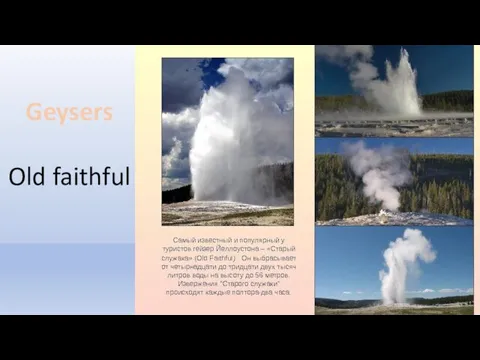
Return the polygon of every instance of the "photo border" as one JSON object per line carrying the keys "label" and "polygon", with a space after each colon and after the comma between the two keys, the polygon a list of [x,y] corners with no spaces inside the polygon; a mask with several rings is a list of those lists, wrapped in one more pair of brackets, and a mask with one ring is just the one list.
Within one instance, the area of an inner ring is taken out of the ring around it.
{"label": "photo border", "polygon": [[[284,314],[313,315],[312,299],[314,295],[314,174],[314,45],[290,45],[186,46],[136,46],[135,125],[135,195],[136,201],[135,260],[136,301],[135,308],[137,314],[257,314],[261,315]],[[161,226],[161,94],[162,57],[191,58],[223,58],[227,57],[244,58],[249,57],[262,58],[294,58],[294,226],[263,226],[245,227],[239,226],[215,227]],[[244,237],[274,237],[281,236],[287,239],[287,243],[296,247],[296,270],[282,284],[293,293],[289,296],[228,296],[168,297],[165,292],[172,280],[167,280],[161,270],[162,247],[171,244],[174,236],[191,237],[219,237],[232,235]]]}
{"label": "photo border", "polygon": [[480,259],[480,247],[478,244],[480,237],[480,230],[476,224],[478,224],[480,219],[480,215],[476,205],[478,201],[476,200],[478,191],[480,190],[480,174],[478,170],[479,167],[480,145],[479,139],[477,139],[480,129],[480,124],[475,119],[478,119],[477,111],[478,112],[476,104],[480,104],[480,93],[476,89],[476,85],[478,82],[480,88],[480,63],[476,63],[480,58],[480,45],[474,45],[474,77],[473,75],[474,82],[473,86],[474,92],[474,138],[473,136],[474,144],[474,215],[474,224],[473,228],[474,240],[474,315],[480,314],[480,302],[475,301],[477,290],[480,286],[480,264],[477,259]]}
{"label": "photo border", "polygon": [[[229,57],[235,59],[287,59],[291,60],[295,69],[295,57],[281,57],[271,56],[267,57],[251,56],[247,57]],[[193,57],[162,57],[162,67],[163,65],[163,59],[169,59],[182,60],[191,58]],[[208,224],[204,225],[194,225],[197,226],[206,226],[215,227],[232,226],[230,225],[211,225]],[[294,110],[295,112],[295,84],[293,80],[293,89],[294,93],[293,96]],[[293,138],[293,147],[295,150],[295,128],[291,135]],[[162,226],[182,226],[182,224],[163,224],[162,222]],[[293,176],[295,176],[295,163],[292,159],[293,165]],[[294,198],[293,211],[295,217],[295,195]],[[286,226],[288,225],[268,225],[270,227]],[[163,205],[162,199],[163,193],[163,187],[162,188],[162,192],[160,197],[160,201]],[[252,225],[237,225],[235,226],[243,227],[254,226]],[[192,182],[190,180],[190,184],[185,184],[181,186],[192,186]],[[163,161],[161,167],[161,175],[163,172]],[[295,127],[295,113],[294,113],[293,119]],[[163,186],[163,175],[162,175],[161,186]],[[167,191],[174,191],[177,189],[168,189]],[[288,226],[294,226],[295,222],[293,218],[293,224]],[[218,59],[218,57],[211,57],[211,59]],[[163,131],[163,124],[161,126],[161,131]],[[295,188],[295,178],[293,182]],[[295,193],[293,188],[293,194]],[[292,74],[294,75],[295,70]],[[267,225],[260,225],[263,226],[267,226]],[[163,117],[161,121],[163,122]],[[162,148],[160,145],[160,149]],[[163,110],[162,113],[163,116]]]}

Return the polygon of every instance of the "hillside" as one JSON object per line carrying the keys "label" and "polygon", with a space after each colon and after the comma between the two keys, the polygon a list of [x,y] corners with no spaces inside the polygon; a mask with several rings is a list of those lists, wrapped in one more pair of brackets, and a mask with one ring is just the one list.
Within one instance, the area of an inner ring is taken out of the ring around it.
{"label": "hillside", "polygon": [[[468,219],[473,219],[473,155],[462,155],[422,154],[420,155],[411,155],[410,170],[413,176],[413,181],[409,186],[399,189],[401,196],[401,206],[399,211],[406,212],[418,212],[427,211],[432,213],[457,216]],[[364,196],[362,191],[363,185],[362,180],[355,176],[342,156],[337,154],[317,154],[315,160],[315,212],[317,221],[347,218],[363,215],[379,213],[381,204],[373,204]]]}
{"label": "hillside", "polygon": [[[474,107],[473,90],[460,90],[456,91],[452,91],[428,94],[421,96],[422,105],[423,111],[463,112],[473,112]],[[322,112],[326,112],[348,110],[371,111],[379,111],[378,107],[367,102],[363,96],[357,95],[345,95],[343,96],[324,96],[316,97],[315,102],[315,114],[319,114]]]}
{"label": "hillside", "polygon": [[[293,162],[289,163],[283,163],[263,166],[253,170],[252,178],[253,180],[252,187],[257,189],[259,196],[263,196],[265,198],[274,198],[281,197],[286,198],[288,202],[293,203]],[[193,193],[191,185],[187,185],[182,187],[162,192],[162,204],[168,204],[187,201],[193,199]],[[219,189],[221,192],[223,189]]]}
{"label": "hillside", "polygon": [[[379,305],[381,304],[381,300],[342,300],[322,298],[315,298],[315,306],[320,307],[331,309],[356,309],[364,307]],[[454,296],[435,298],[428,299],[426,298],[411,298],[407,300],[408,303],[414,305],[442,305],[460,303],[469,303],[473,305],[474,299],[474,295],[465,295],[463,296]]]}

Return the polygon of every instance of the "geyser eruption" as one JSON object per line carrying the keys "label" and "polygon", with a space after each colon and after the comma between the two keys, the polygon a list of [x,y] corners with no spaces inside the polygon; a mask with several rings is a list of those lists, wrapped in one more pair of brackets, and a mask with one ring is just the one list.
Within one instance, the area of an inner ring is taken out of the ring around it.
{"label": "geyser eruption", "polygon": [[418,115],[421,114],[421,103],[416,86],[416,72],[411,66],[408,53],[405,49],[401,49],[400,54],[400,59],[397,68],[394,68],[389,60],[385,61],[386,69],[386,80],[372,79],[368,79],[365,83],[363,78],[358,78],[358,71],[351,74],[351,78],[356,87],[364,91],[367,98],[372,100],[376,103],[386,112],[392,114]]}
{"label": "geyser eruption", "polygon": [[316,51],[317,55],[324,57],[328,60],[339,63],[348,67],[349,71],[349,76],[353,87],[364,95],[367,100],[376,104],[385,112],[390,114],[405,115],[417,115],[421,114],[421,101],[418,95],[416,84],[416,80],[417,74],[410,64],[408,52],[403,47],[400,51],[400,59],[397,67],[392,66],[391,62],[387,59],[385,63],[386,67],[386,75],[385,80],[379,79],[379,74],[378,70],[372,63],[373,49],[373,45],[317,45]]}
{"label": "geyser eruption", "polygon": [[[195,200],[226,200],[251,204],[266,205],[277,203],[283,199],[266,196],[265,188],[272,187],[273,179],[258,175],[258,166],[281,162],[293,161],[293,109],[279,109],[274,96],[267,93],[258,93],[243,72],[232,66],[226,75],[225,82],[216,88],[211,88],[202,98],[198,114],[199,121],[192,139],[192,146],[189,152],[193,193]],[[289,86],[285,86],[285,91],[293,95],[293,89]]]}
{"label": "geyser eruption", "polygon": [[364,195],[370,199],[374,203],[381,202],[383,208],[392,211],[397,211],[400,206],[400,194],[397,188],[406,185],[411,182],[412,178],[410,170],[410,157],[407,150],[386,146],[376,149],[367,149],[363,140],[356,143],[344,143],[343,148],[344,154],[350,167],[357,177],[361,177],[364,185],[363,189]]}
{"label": "geyser eruption", "polygon": [[410,269],[414,269],[418,264],[418,260],[422,260],[426,263],[432,263],[436,258],[436,252],[433,250],[432,245],[428,239],[424,237],[421,231],[416,229],[406,229],[402,238],[398,238],[389,244],[389,248],[385,250],[383,255],[388,271],[380,270],[379,275],[382,285],[381,291],[384,305],[391,305],[397,303],[405,303],[405,292],[408,273]]}

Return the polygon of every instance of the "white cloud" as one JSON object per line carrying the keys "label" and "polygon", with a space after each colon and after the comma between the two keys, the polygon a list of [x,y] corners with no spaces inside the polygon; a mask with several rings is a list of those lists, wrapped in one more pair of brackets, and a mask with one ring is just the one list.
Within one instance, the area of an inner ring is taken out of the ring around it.
{"label": "white cloud", "polygon": [[453,289],[445,288],[446,289],[441,289],[437,291],[440,293],[473,293],[473,289],[472,288],[466,289],[461,289],[457,288]]}
{"label": "white cloud", "polygon": [[406,293],[411,294],[419,294],[432,293],[436,292],[435,290],[431,289],[427,289],[429,288],[423,290],[407,291],[406,292]]}
{"label": "white cloud", "polygon": [[179,140],[173,137],[174,145],[170,150],[170,152],[162,157],[162,189],[167,190],[174,187],[177,187],[188,184],[189,177],[185,175],[188,174],[188,158],[182,158],[181,155],[183,147],[183,143]]}
{"label": "white cloud", "polygon": [[442,293],[452,293],[457,291],[454,289],[440,289],[439,292]]}
{"label": "white cloud", "polygon": [[357,291],[357,294],[363,294],[363,292],[361,291]]}
{"label": "white cloud", "polygon": [[289,110],[293,109],[294,105],[294,95],[293,88],[286,84],[281,84],[276,88],[264,91],[258,94],[257,97],[259,99],[268,97],[274,100],[274,102],[280,106],[282,110]]}
{"label": "white cloud", "polygon": [[316,56],[327,60],[331,62],[344,64],[346,61],[357,58],[359,58],[365,61],[370,60],[373,55],[373,45],[316,45],[315,50]]}
{"label": "white cloud", "polygon": [[451,294],[455,293],[464,294],[469,293],[473,293],[473,288],[467,289],[453,288],[455,289],[446,288],[438,290],[435,290],[427,288],[423,290],[409,291],[407,291],[407,293],[412,294],[417,294],[434,293]]}
{"label": "white cloud", "polygon": [[293,72],[293,59],[285,58],[269,58],[265,59],[259,58],[227,58],[223,64],[219,67],[218,72],[224,76],[226,76],[231,68],[239,69],[244,72],[245,76],[250,80],[254,80],[261,85],[261,90],[257,96],[258,99],[268,97],[274,100],[282,110],[292,110],[294,100],[293,89],[291,85]]}
{"label": "white cloud", "polygon": [[166,190],[182,186],[190,182],[189,158],[190,141],[192,137],[198,122],[198,110],[188,108],[178,114],[170,113],[166,113],[162,114],[162,190]]}
{"label": "white cloud", "polygon": [[345,295],[349,295],[353,293],[349,291],[348,291],[344,291],[343,294]]}
{"label": "white cloud", "polygon": [[233,59],[229,58],[220,67],[218,70],[222,75],[226,75],[231,67],[234,67],[243,71],[248,79],[256,81],[262,85],[262,87],[270,88],[275,86],[280,82],[285,80],[293,71],[293,59],[284,58],[271,58],[267,59],[251,58],[237,58]]}
{"label": "white cloud", "polygon": [[192,58],[176,59],[165,58],[162,62],[162,158],[162,191],[182,186],[189,183],[189,168],[188,153],[190,146],[190,141],[198,121],[197,112],[191,107],[198,104],[204,92],[202,79],[203,73],[202,64],[209,60]]}
{"label": "white cloud", "polygon": [[203,80],[202,82],[203,72],[202,65],[207,59],[184,58],[182,59],[166,58],[162,61],[162,112],[179,112],[188,107],[197,105],[203,93]]}

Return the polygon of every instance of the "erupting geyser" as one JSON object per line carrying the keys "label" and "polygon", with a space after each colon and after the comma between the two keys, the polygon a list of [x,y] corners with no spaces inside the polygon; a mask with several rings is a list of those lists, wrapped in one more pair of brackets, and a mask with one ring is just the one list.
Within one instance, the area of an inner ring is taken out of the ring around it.
{"label": "erupting geyser", "polygon": [[390,61],[386,59],[386,75],[384,80],[380,79],[378,70],[372,63],[372,59],[374,51],[372,45],[317,45],[316,50],[316,54],[332,62],[348,66],[349,71],[349,75],[353,88],[363,94],[367,100],[378,105],[382,111],[389,114],[402,115],[419,115],[422,113],[421,102],[417,92],[416,83],[417,74],[410,64],[408,52],[403,47],[400,51],[400,59],[397,67],[392,66]]}
{"label": "erupting geyser", "polygon": [[393,242],[390,243],[389,248],[384,251],[385,264],[389,271],[380,270],[379,274],[382,285],[381,291],[384,305],[390,305],[398,303],[405,303],[405,295],[407,276],[410,269],[414,269],[419,260],[429,263],[433,262],[436,258],[436,252],[433,250],[432,245],[428,239],[424,237],[421,231],[416,229],[406,229],[402,238],[398,238]]}
{"label": "erupting geyser", "polygon": [[[275,100],[274,96],[268,93],[258,93],[242,70],[232,67],[226,76],[225,82],[216,88],[211,88],[202,98],[199,110],[199,121],[192,139],[192,146],[190,152],[190,162],[193,193],[195,200],[223,200],[254,204],[267,205],[278,200],[265,198],[261,190],[263,186],[268,186],[272,184],[261,184],[262,181],[273,181],[267,179],[263,180],[256,175],[255,170],[260,166],[280,162],[291,161],[293,157],[293,108],[281,109]],[[289,86],[285,86],[285,92],[293,98],[293,89]]]}
{"label": "erupting geyser", "polygon": [[401,49],[398,67],[394,68],[389,60],[385,61],[386,69],[386,80],[372,79],[364,83],[358,84],[358,79],[356,86],[361,85],[360,89],[365,91],[365,96],[371,99],[375,102],[386,112],[390,114],[421,115],[421,101],[418,95],[416,84],[416,72],[411,66],[408,53],[405,49]]}
{"label": "erupting geyser", "polygon": [[367,149],[363,140],[356,143],[347,143],[343,144],[343,148],[345,156],[351,168],[357,177],[361,177],[364,185],[363,190],[365,196],[375,203],[379,201],[384,209],[392,211],[397,211],[400,206],[400,194],[397,188],[406,185],[411,182],[412,178],[410,170],[410,157],[407,151],[389,146],[384,146],[377,149]]}

